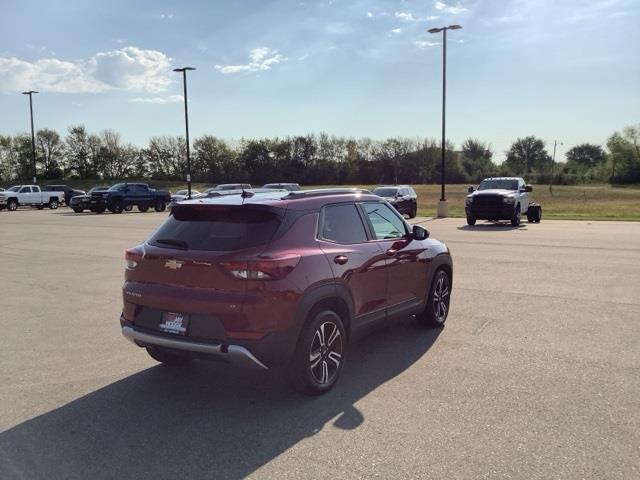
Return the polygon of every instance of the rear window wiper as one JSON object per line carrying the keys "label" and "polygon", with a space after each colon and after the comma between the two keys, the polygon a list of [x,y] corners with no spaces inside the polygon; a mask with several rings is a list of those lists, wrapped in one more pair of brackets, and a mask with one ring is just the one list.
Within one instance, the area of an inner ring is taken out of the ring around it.
{"label": "rear window wiper", "polygon": [[182,240],[166,238],[162,238],[160,239],[156,239],[155,242],[157,243],[169,245],[177,247],[183,249],[187,250],[189,248],[187,242]]}

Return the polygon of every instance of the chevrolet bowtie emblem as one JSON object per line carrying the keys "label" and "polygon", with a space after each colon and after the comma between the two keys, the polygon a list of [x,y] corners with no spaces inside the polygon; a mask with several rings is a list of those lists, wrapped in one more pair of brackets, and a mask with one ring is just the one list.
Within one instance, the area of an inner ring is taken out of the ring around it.
{"label": "chevrolet bowtie emblem", "polygon": [[169,260],[166,260],[165,267],[175,270],[179,269],[183,266],[183,262],[173,259]]}

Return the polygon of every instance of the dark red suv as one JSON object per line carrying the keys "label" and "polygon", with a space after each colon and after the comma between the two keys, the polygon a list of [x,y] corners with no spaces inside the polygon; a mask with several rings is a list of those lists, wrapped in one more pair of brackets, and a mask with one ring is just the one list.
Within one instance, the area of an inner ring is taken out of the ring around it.
{"label": "dark red suv", "polygon": [[448,248],[419,226],[410,227],[395,209],[379,197],[360,190],[336,189],[295,192],[248,193],[177,203],[167,220],[146,242],[127,251],[121,322],[123,335],[146,350],[154,359],[169,365],[183,365],[197,358],[221,360],[234,365],[263,369],[285,366],[292,386],[306,394],[322,394],[335,385],[343,365],[349,339],[359,329],[376,321],[411,315],[427,326],[441,326],[447,318],[452,286],[452,261]]}

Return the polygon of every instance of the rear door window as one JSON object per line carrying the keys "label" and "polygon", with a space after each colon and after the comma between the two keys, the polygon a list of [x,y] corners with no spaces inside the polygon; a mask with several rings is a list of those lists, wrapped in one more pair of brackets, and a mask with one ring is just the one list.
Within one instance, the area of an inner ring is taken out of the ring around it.
{"label": "rear door window", "polygon": [[338,205],[332,205],[324,207],[321,222],[321,238],[327,240],[334,242],[347,244],[367,242],[367,237],[363,222],[358,212],[357,207],[353,204],[342,204]]}
{"label": "rear door window", "polygon": [[176,249],[215,251],[228,251],[245,249],[267,244],[271,239],[280,225],[284,210],[271,208],[270,209],[240,206],[222,206],[218,205],[198,206],[185,205],[174,208],[172,214],[151,238],[148,243],[158,247]]}
{"label": "rear door window", "polygon": [[385,204],[381,203],[364,203],[363,207],[371,224],[373,230],[378,240],[399,238],[404,237],[407,233],[405,224],[392,209]]}

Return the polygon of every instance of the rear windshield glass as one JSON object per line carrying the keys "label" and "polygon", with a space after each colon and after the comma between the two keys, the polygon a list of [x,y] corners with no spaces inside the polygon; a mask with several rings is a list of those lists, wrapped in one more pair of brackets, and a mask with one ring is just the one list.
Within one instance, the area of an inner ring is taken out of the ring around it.
{"label": "rear windshield glass", "polygon": [[186,205],[174,209],[171,215],[148,242],[155,246],[164,248],[215,251],[228,251],[245,249],[267,244],[274,235],[280,224],[283,211],[279,209],[241,206],[192,206]]}
{"label": "rear windshield glass", "polygon": [[381,197],[390,197],[395,196],[398,190],[395,188],[376,188],[372,193]]}
{"label": "rear windshield glass", "polygon": [[479,184],[478,190],[498,189],[513,190],[517,190],[518,186],[518,181],[509,179],[485,179]]}

